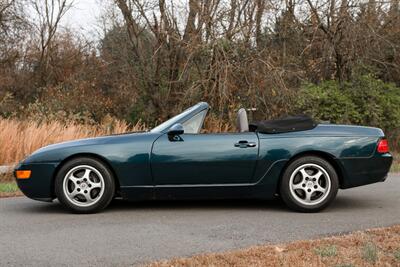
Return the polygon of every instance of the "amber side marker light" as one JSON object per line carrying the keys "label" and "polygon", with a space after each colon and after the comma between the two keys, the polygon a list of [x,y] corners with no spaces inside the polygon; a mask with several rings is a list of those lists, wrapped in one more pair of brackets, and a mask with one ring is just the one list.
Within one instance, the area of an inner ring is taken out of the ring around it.
{"label": "amber side marker light", "polygon": [[387,139],[381,139],[378,143],[377,147],[377,151],[380,153],[388,153],[389,151],[389,147]]}
{"label": "amber side marker light", "polygon": [[29,179],[31,175],[31,170],[18,170],[17,169],[16,174],[17,179]]}

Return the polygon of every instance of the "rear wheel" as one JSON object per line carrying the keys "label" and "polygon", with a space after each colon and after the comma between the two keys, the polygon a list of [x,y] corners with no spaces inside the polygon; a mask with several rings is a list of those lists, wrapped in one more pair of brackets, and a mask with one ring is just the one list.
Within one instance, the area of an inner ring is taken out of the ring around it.
{"label": "rear wheel", "polygon": [[339,187],[337,173],[330,163],[320,157],[312,156],[305,156],[295,160],[289,164],[284,173],[282,178],[280,190],[281,196],[284,202],[292,209],[303,212],[316,212],[321,210],[328,206],[335,198]]}
{"label": "rear wheel", "polygon": [[92,213],[97,212],[105,208],[110,203],[114,196],[115,188],[115,182],[109,169],[101,162],[92,158],[85,158],[81,157],[69,161],[62,166],[57,175],[55,181],[55,192],[60,203],[72,211],[78,213]]}

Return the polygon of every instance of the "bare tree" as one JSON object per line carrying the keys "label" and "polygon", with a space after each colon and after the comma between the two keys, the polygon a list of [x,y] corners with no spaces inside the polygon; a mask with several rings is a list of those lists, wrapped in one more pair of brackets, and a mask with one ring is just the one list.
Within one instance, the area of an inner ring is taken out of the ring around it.
{"label": "bare tree", "polygon": [[40,69],[40,80],[42,84],[46,84],[48,81],[47,79],[49,71],[49,56],[51,53],[53,41],[60,25],[61,20],[67,12],[72,6],[73,2],[68,0],[31,0],[31,4],[36,14],[36,20],[32,23],[38,35],[39,42],[38,43],[38,47],[40,55],[38,61],[38,69]]}
{"label": "bare tree", "polygon": [[14,0],[0,0],[0,63],[5,64],[14,62],[17,57],[19,56],[18,45],[21,41],[25,33],[25,29],[27,25],[25,18],[25,12],[22,4]]}
{"label": "bare tree", "polygon": [[[382,1],[338,0],[189,0],[185,1],[165,0],[109,0],[109,19],[97,49],[93,48],[85,38],[61,26],[62,19],[74,3],[70,0],[0,0],[0,92],[11,92],[11,96],[25,104],[35,98],[47,103],[46,108],[53,110],[60,105],[75,112],[77,108],[65,98],[63,92],[78,99],[83,94],[94,95],[104,110],[94,108],[92,103],[87,102],[81,107],[91,111],[91,116],[97,120],[107,112],[124,118],[129,117],[133,120],[140,118],[150,122],[164,119],[191,103],[201,100],[209,101],[213,107],[213,115],[216,120],[226,120],[232,118],[234,109],[241,106],[256,107],[264,116],[273,117],[290,111],[298,89],[307,81],[318,83],[327,80],[340,80],[343,84],[361,73],[373,73],[383,80],[400,84],[400,53],[399,0]],[[35,13],[26,16],[23,3],[30,3],[29,10]]]}

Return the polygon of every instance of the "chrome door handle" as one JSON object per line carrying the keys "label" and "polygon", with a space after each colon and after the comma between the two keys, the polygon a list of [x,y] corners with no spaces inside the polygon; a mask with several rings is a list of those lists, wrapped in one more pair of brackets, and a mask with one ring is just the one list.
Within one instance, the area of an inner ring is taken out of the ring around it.
{"label": "chrome door handle", "polygon": [[256,147],[256,143],[254,142],[248,142],[247,147]]}
{"label": "chrome door handle", "polygon": [[243,140],[239,141],[240,142],[234,144],[235,147],[244,148],[251,147],[255,147],[256,145],[256,143],[254,142],[249,142],[245,140]]}
{"label": "chrome door handle", "polygon": [[244,140],[243,140],[239,141],[240,142],[234,144],[235,147],[244,148],[246,148],[248,144],[248,141]]}

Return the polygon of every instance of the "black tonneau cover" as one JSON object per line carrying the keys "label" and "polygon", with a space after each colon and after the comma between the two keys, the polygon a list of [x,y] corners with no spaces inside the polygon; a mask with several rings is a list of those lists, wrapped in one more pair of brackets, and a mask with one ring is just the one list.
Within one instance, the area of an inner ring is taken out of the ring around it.
{"label": "black tonneau cover", "polygon": [[314,128],[318,125],[312,118],[306,115],[299,115],[295,116],[291,116],[275,120],[267,120],[250,123],[249,128],[252,132],[258,131],[257,132],[270,134],[279,133],[291,132],[309,130]]}

